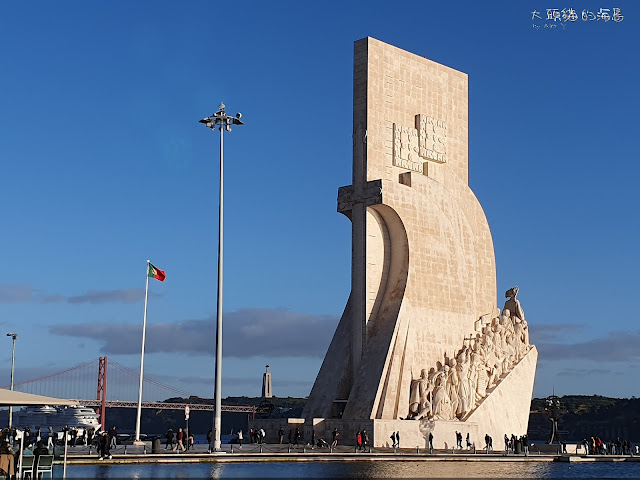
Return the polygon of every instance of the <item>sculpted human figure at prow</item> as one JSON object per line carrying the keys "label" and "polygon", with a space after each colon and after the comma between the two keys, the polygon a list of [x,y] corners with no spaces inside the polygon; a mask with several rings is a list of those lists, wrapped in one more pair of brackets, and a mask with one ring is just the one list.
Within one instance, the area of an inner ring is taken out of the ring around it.
{"label": "sculpted human figure at prow", "polygon": [[[509,299],[505,303],[503,311],[506,310],[513,316],[517,317],[524,322],[525,318],[523,310],[519,301],[516,297],[520,287],[516,286],[505,292],[505,297]],[[508,316],[508,313],[502,313]]]}

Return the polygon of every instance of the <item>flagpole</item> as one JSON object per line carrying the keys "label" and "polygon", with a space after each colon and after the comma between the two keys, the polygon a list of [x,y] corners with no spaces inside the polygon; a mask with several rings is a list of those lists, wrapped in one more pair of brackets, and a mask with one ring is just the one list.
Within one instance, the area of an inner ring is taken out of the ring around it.
{"label": "flagpole", "polygon": [[147,310],[148,296],[149,274],[149,268],[150,260],[147,260],[147,266],[145,278],[146,278],[144,312],[143,321],[142,336],[141,359],[140,365],[139,386],[137,410],[135,434],[135,444],[141,444],[144,442],[140,442],[141,405],[142,403],[143,378],[144,368],[144,356],[145,350],[146,330]]}

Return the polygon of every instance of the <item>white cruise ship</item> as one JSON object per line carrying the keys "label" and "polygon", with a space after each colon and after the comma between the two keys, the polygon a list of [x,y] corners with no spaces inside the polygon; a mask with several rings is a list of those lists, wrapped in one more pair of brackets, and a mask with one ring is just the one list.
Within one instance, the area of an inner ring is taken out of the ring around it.
{"label": "white cruise ship", "polygon": [[21,428],[30,427],[33,432],[39,428],[43,431],[47,431],[50,427],[55,431],[61,430],[64,426],[75,427],[83,429],[95,428],[96,430],[100,430],[101,425],[98,419],[98,414],[91,408],[80,406],[66,406],[62,407],[42,406],[37,407],[29,407],[23,408],[13,414],[13,422],[17,428]]}

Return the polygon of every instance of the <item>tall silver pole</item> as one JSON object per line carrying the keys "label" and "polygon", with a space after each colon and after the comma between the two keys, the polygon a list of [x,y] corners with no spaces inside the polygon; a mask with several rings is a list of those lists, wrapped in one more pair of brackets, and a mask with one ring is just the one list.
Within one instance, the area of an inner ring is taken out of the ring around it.
{"label": "tall silver pole", "polygon": [[224,147],[224,130],[231,131],[231,125],[243,125],[244,123],[241,119],[242,115],[238,112],[235,117],[231,117],[226,114],[224,103],[220,103],[218,112],[199,121],[213,131],[219,126],[220,134],[220,158],[219,189],[218,264],[217,303],[216,342],[215,387],[214,395],[215,409],[211,442],[209,449],[217,452],[221,451],[221,428],[222,368],[222,333],[223,299],[223,216],[224,210],[223,206],[224,196],[224,161],[223,157]]}
{"label": "tall silver pole", "polygon": [[222,327],[223,295],[223,175],[224,171],[223,166],[223,138],[226,125],[223,123],[220,127],[220,163],[219,212],[219,229],[218,252],[218,271],[217,294],[217,314],[216,347],[215,384],[215,404],[214,427],[214,451],[221,451],[221,398],[222,394],[221,390],[222,372]]}
{"label": "tall silver pole", "polygon": [[[14,334],[10,334],[13,340],[12,351],[11,375],[10,380],[10,390],[13,391],[14,389],[14,375],[15,353],[15,343],[18,336]],[[9,414],[8,427],[12,429],[12,413],[13,409],[11,405],[9,408]]]}
{"label": "tall silver pole", "polygon": [[145,296],[143,321],[142,336],[141,359],[139,381],[139,386],[137,410],[135,433],[135,443],[140,444],[140,433],[141,409],[143,385],[144,363],[146,332],[147,308],[148,299],[149,269],[150,260],[147,260]]}

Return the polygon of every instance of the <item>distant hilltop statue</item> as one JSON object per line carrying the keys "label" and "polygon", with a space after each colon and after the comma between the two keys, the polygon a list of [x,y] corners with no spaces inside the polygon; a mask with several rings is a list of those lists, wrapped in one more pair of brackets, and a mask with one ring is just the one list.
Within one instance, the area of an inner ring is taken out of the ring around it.
{"label": "distant hilltop statue", "polygon": [[262,398],[272,398],[273,394],[272,393],[272,383],[271,374],[269,371],[269,365],[266,365],[266,371],[263,375],[262,390]]}

